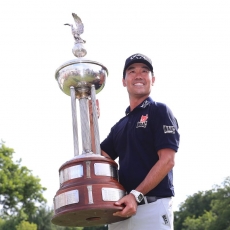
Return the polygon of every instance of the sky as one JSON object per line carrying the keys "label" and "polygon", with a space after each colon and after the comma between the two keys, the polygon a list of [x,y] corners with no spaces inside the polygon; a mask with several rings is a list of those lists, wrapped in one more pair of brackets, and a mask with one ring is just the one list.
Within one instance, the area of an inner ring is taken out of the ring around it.
{"label": "sky", "polygon": [[72,16],[73,12],[80,16],[83,22],[85,30],[81,37],[86,41],[87,54],[86,59],[99,62],[106,66],[109,72],[105,87],[97,96],[100,103],[101,114],[99,120],[100,137],[101,141],[105,138],[114,124],[125,114],[125,110],[129,103],[126,89],[121,85],[123,67],[126,58],[135,53],[143,53],[152,59],[156,80],[150,96],[155,100],[164,103],[170,107],[178,121],[181,140],[179,150],[176,155],[176,162],[174,170],[174,183],[176,195],[174,201],[174,209],[178,210],[179,204],[189,196],[197,192],[211,189],[214,184],[220,184],[230,173],[229,165],[230,159],[230,153],[228,148],[230,124],[230,108],[229,103],[230,91],[230,4],[228,0],[215,1],[211,0],[174,0],[157,1],[153,0],[133,1],[79,0],[56,1],[50,0],[23,0],[19,1],[1,0],[0,5],[0,117],[0,137],[7,146],[15,150],[14,159],[23,159],[21,164],[28,167],[34,175],[41,179],[41,184],[48,190],[43,194],[51,207],[52,200],[59,188],[59,181],[58,170],[61,165],[74,157],[72,128],[71,105],[70,97],[66,95],[60,90],[55,78],[55,70],[64,63],[75,58],[72,53],[72,49],[74,42],[70,28],[64,23],[74,23]]}

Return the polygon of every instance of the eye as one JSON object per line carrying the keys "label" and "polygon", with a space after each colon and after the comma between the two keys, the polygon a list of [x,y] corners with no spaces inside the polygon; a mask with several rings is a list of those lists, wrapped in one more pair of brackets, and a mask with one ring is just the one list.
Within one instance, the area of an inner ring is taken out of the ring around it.
{"label": "eye", "polygon": [[135,71],[134,70],[130,70],[129,73],[134,73]]}
{"label": "eye", "polygon": [[145,73],[149,73],[149,70],[145,69],[144,68],[142,72]]}

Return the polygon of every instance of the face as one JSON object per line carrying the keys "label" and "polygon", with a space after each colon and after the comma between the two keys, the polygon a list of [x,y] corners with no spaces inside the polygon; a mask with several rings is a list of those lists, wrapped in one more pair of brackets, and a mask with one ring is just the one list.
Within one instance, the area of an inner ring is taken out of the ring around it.
{"label": "face", "polygon": [[129,94],[129,96],[137,97],[142,98],[140,97],[145,97],[149,95],[151,91],[151,88],[155,80],[155,77],[153,77],[151,72],[148,67],[148,66],[142,63],[134,63],[127,68],[126,73],[125,79],[123,79],[123,86],[126,87]]}

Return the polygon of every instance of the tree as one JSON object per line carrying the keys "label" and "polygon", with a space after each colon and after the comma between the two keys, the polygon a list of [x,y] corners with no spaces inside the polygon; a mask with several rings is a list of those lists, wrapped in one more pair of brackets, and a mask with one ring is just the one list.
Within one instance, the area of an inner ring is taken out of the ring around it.
{"label": "tree", "polygon": [[26,167],[21,165],[21,160],[14,162],[13,157],[14,150],[5,146],[3,142],[0,142],[0,207],[1,211],[0,216],[1,217],[17,216],[20,212],[25,214],[29,216],[35,212],[37,208],[36,204],[47,202],[46,201],[42,194],[46,189],[41,186],[39,178],[33,176],[31,171]]}
{"label": "tree", "polygon": [[205,212],[203,211],[210,211],[211,209],[211,203],[214,198],[215,194],[214,195],[213,190],[209,190],[204,192],[200,191],[192,196],[189,196],[185,201],[185,202],[180,205],[179,211],[176,211],[174,214],[175,218],[174,219],[174,224],[175,230],[180,230],[183,228],[183,224],[186,218],[190,217],[193,218],[197,218]]}
{"label": "tree", "polygon": [[29,222],[35,223],[37,226],[37,230],[52,230],[56,229],[51,222],[52,217],[53,215],[53,211],[48,208],[44,205],[38,208],[34,214],[29,217]]}
{"label": "tree", "polygon": [[42,206],[40,206],[33,215],[29,218],[29,222],[34,223],[37,225],[37,230],[81,230],[84,228],[82,227],[63,227],[52,224],[51,220],[54,214],[52,210],[44,205]]}
{"label": "tree", "polygon": [[179,211],[175,213],[175,230],[230,230],[230,177],[227,177],[221,186],[215,185],[213,189],[205,192],[199,192],[187,198],[183,204],[181,204]]}
{"label": "tree", "polygon": [[89,227],[85,228],[81,227],[64,227],[53,225],[51,221],[54,212],[50,208],[46,207],[46,201],[42,194],[45,190],[45,188],[41,186],[39,177],[34,177],[31,172],[27,167],[21,165],[21,160],[14,162],[13,159],[14,150],[12,148],[6,147],[4,143],[0,141],[0,230],[84,230],[106,230],[108,226]]}
{"label": "tree", "polygon": [[210,226],[210,230],[222,229],[225,230],[230,230],[230,177],[227,177],[221,186],[216,185],[215,188],[216,195],[216,199],[212,201],[212,211],[215,215],[216,216],[216,220],[212,223],[212,226]]}
{"label": "tree", "polygon": [[[216,216],[211,212],[206,212],[205,210],[205,213],[197,218],[192,217],[187,217],[184,222],[183,225],[183,229],[186,230],[210,230],[210,228],[215,220],[216,220]],[[217,230],[219,228],[215,229]]]}
{"label": "tree", "polygon": [[21,223],[20,221],[20,224],[16,226],[16,230],[37,230],[37,225],[32,223],[30,223],[26,221],[22,221]]}
{"label": "tree", "polygon": [[23,211],[22,209],[18,214],[19,215],[13,216],[4,216],[4,219],[2,219],[2,224],[0,224],[0,230],[16,230],[16,226],[17,226],[23,221],[27,219],[27,216]]}

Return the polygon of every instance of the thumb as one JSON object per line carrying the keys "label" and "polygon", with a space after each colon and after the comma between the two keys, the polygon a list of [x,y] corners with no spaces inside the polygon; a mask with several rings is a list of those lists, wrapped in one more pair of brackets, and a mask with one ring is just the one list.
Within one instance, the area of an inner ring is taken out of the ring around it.
{"label": "thumb", "polygon": [[123,198],[122,198],[114,203],[116,204],[114,205],[121,205],[123,202]]}

